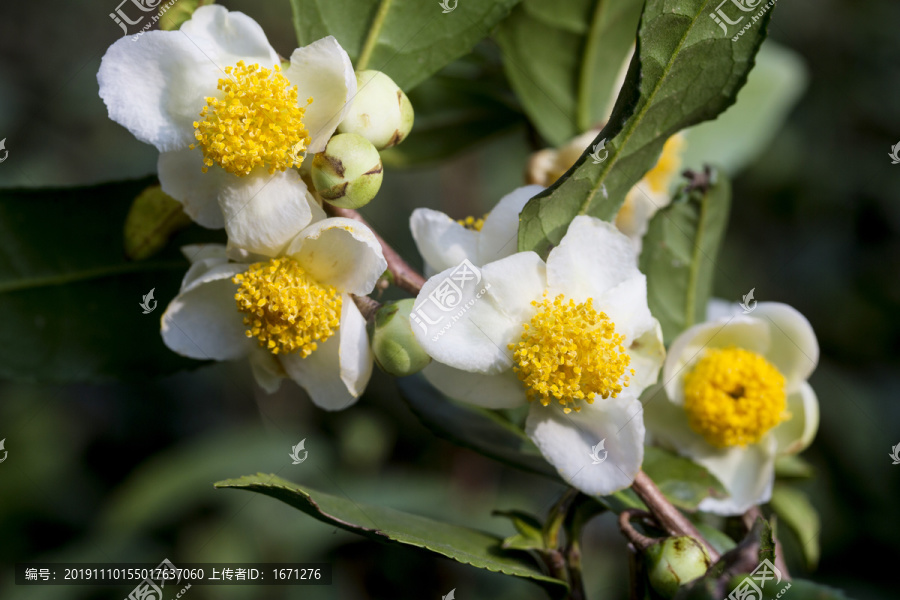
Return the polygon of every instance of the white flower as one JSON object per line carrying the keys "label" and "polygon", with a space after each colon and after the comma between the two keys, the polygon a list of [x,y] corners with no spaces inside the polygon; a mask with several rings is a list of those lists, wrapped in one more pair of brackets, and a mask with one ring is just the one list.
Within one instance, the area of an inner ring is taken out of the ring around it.
{"label": "white flower", "polygon": [[362,393],[371,374],[373,363],[365,321],[349,294],[364,295],[370,293],[387,266],[379,242],[367,227],[351,219],[331,218],[314,223],[295,236],[284,253],[275,258],[247,255],[248,262],[229,262],[224,246],[192,247],[184,252],[196,260],[183,279],[181,290],[162,316],[162,335],[166,344],[177,353],[197,359],[232,360],[248,357],[258,384],[270,393],[278,389],[282,377],[289,377],[305,388],[314,402],[326,410],[338,410],[352,404]]}
{"label": "white flower", "polygon": [[275,256],[296,233],[311,222],[307,188],[296,169],[302,161],[302,154],[320,152],[338,125],[356,92],[356,79],[348,56],[332,36],[293,51],[289,66],[281,73],[279,56],[269,44],[260,26],[249,16],[214,5],[201,6],[178,31],[150,31],[135,41],[122,37],[104,54],[98,74],[100,93],[112,119],[161,152],[157,169],[163,191],[182,203],[188,215],[205,228],[225,228],[232,243],[267,256]]}
{"label": "white flower", "polygon": [[726,515],[737,515],[770,499],[774,480],[774,465],[777,455],[798,453],[810,445],[818,427],[819,413],[817,397],[807,381],[818,361],[819,349],[816,337],[807,319],[786,304],[760,302],[749,316],[717,303],[711,304],[707,321],[685,330],[671,345],[663,370],[664,394],[647,394],[644,415],[649,437],[655,442],[670,447],[705,467],[723,483],[731,497],[723,499],[707,498],[700,505],[701,510]]}
{"label": "white flower", "polygon": [[529,199],[543,190],[542,186],[532,185],[519,188],[503,197],[484,219],[475,219],[471,217],[461,221],[454,220],[442,212],[431,209],[420,208],[413,211],[410,220],[411,231],[417,247],[425,262],[426,276],[459,265],[465,258],[475,265],[483,265],[517,253],[518,245],[519,214]]}
{"label": "white flower", "polygon": [[[646,297],[646,278],[637,270],[632,244],[613,225],[585,215],[574,219],[561,243],[551,251],[545,264],[534,252],[519,253],[489,263],[476,272],[449,268],[429,279],[420,291],[411,321],[420,345],[435,359],[423,372],[430,382],[452,398],[493,409],[523,406],[531,402],[525,430],[549,462],[555,466],[565,481],[588,494],[608,494],[629,486],[642,464],[644,433],[639,395],[649,385],[655,382],[665,354],[658,322],[650,315]],[[604,439],[609,459],[595,465],[591,449]]]}
{"label": "white flower", "polygon": [[[669,138],[664,145],[661,155],[655,166],[630,190],[615,220],[616,226],[634,242],[636,249],[640,252],[642,239],[647,231],[649,222],[656,212],[671,203],[671,187],[681,168],[681,159],[686,145],[684,135],[678,133]],[[544,149],[533,154],[529,162],[526,177],[529,183],[549,187],[576,163],[578,159],[593,143],[600,130],[596,129],[581,134],[559,149]]]}

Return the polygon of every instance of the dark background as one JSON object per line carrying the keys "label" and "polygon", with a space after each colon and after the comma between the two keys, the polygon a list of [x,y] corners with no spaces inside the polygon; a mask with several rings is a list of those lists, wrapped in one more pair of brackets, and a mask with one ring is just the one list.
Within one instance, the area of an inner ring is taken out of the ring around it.
{"label": "dark background", "polygon": [[[542,479],[513,471],[433,437],[412,415],[388,378],[376,372],[367,394],[353,410],[330,415],[313,408],[300,389],[288,382],[272,397],[255,388],[247,366],[218,364],[160,380],[132,384],[70,385],[0,382],[0,439],[7,438],[8,460],[0,465],[0,595],[11,600],[124,598],[124,588],[14,588],[9,566],[26,560],[186,562],[239,561],[324,561],[334,563],[334,585],[329,588],[194,588],[190,598],[439,598],[454,587],[458,598],[542,598],[537,587],[402,548],[375,544],[313,520],[270,498],[212,488],[213,481],[262,470],[365,503],[386,505],[505,534],[513,533],[509,523],[489,516],[492,507],[545,511],[559,490]],[[788,302],[810,318],[822,347],[822,362],[811,380],[821,402],[821,428],[806,457],[816,468],[816,478],[802,485],[822,515],[822,558],[816,573],[806,574],[791,534],[783,534],[793,573],[845,589],[854,599],[896,598],[896,575],[888,568],[898,559],[900,472],[887,455],[900,440],[898,345],[900,341],[900,169],[886,155],[900,139],[900,4],[892,0],[780,0],[769,36],[804,56],[810,75],[809,89],[765,153],[736,179],[732,216],[716,283],[716,295],[733,300],[755,287],[757,299]],[[154,172],[157,152],[108,119],[95,82],[101,55],[121,32],[108,17],[115,0],[4,2],[0,8],[0,134],[10,155],[0,167],[0,187],[66,186],[142,176]],[[436,206],[455,217],[484,213],[504,193],[519,185],[533,136],[521,125],[438,166],[387,171],[381,195],[364,211],[376,228],[414,264],[420,265],[407,228],[407,216],[416,206]],[[626,598],[623,543],[608,515],[590,524],[585,545],[589,594],[591,598]],[[280,54],[289,56],[294,40],[287,1],[227,1],[223,4],[257,18]],[[289,448],[305,437],[310,459],[301,465],[290,465]],[[131,296],[121,302],[138,320],[159,318],[140,314]]]}

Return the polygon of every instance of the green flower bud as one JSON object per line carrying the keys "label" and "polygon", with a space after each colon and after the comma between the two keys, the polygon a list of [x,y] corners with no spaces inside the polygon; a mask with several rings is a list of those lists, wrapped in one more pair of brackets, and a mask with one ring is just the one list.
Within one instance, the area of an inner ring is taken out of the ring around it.
{"label": "green flower bud", "polygon": [[370,326],[371,345],[376,363],[381,369],[390,374],[399,377],[411,375],[421,370],[431,362],[431,357],[426,354],[417,341],[411,327],[409,316],[412,311],[415,299],[407,299],[388,303],[381,307],[375,315],[374,326]]}
{"label": "green flower bud", "polygon": [[322,199],[338,207],[355,209],[364,206],[376,196],[381,186],[383,175],[383,166],[378,152],[370,142],[361,136],[351,133],[345,133],[334,136],[330,139],[324,151],[315,155],[312,162],[311,175],[314,186]]}
{"label": "green flower bud", "polygon": [[348,112],[338,128],[340,133],[355,133],[364,137],[380,150],[396,145],[403,141],[412,129],[414,118],[413,108],[408,98],[390,77],[378,71],[370,70],[357,73],[358,92]]}
{"label": "green flower bud", "polygon": [[665,598],[673,598],[680,586],[700,577],[706,573],[712,563],[711,559],[705,548],[694,538],[686,537],[670,537],[647,548],[645,552],[649,582],[655,591]]}

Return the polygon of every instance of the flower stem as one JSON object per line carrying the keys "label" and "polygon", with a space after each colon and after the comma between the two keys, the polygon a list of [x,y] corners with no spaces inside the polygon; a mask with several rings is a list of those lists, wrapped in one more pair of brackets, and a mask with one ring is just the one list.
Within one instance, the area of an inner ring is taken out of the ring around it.
{"label": "flower stem", "polygon": [[366,69],[382,29],[391,4],[391,0],[381,0],[378,10],[369,29],[368,34],[361,52],[357,61],[356,68],[357,71],[362,71]]}
{"label": "flower stem", "polygon": [[647,506],[651,513],[664,530],[673,536],[689,536],[694,538],[704,545],[713,561],[719,560],[719,554],[692,523],[666,499],[653,481],[643,471],[639,471],[631,487]]}

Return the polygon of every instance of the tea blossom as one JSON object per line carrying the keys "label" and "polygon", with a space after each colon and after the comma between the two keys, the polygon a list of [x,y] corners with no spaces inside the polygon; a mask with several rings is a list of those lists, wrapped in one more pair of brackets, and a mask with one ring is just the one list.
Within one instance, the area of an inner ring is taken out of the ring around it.
{"label": "tea blossom", "polygon": [[819,347],[811,325],[803,315],[788,305],[774,302],[759,302],[750,314],[743,314],[739,307],[723,309],[721,304],[712,304],[708,321],[691,327],[676,338],[670,347],[663,369],[664,393],[647,394],[644,415],[649,437],[656,443],[673,449],[705,467],[723,483],[731,497],[704,499],[700,505],[700,510],[726,515],[737,515],[770,499],[775,476],[774,467],[777,456],[801,452],[810,444],[818,428],[819,412],[817,397],[807,380],[818,362]]}
{"label": "tea blossom", "polygon": [[216,5],[200,6],[178,31],[148,31],[135,41],[122,37],[105,52],[98,74],[99,92],[108,109],[110,118],[127,128],[137,138],[159,149],[158,172],[162,190],[183,204],[186,213],[203,227],[225,228],[231,242],[255,252],[271,254],[283,249],[293,236],[312,221],[306,187],[297,170],[307,153],[321,152],[338,125],[357,90],[356,78],[348,55],[331,35],[294,51],[286,69],[259,25],[252,18]]}
{"label": "tea blossom", "polygon": [[[629,191],[624,202],[615,219],[615,225],[633,241],[637,249],[641,250],[641,240],[647,231],[650,219],[661,209],[671,203],[670,189],[681,168],[681,160],[686,144],[684,136],[680,133],[672,136],[665,142],[661,155],[654,167]],[[544,149],[532,155],[526,173],[528,183],[549,187],[572,167],[585,150],[591,148],[600,129],[589,131],[573,139],[566,145],[558,149]],[[603,151],[598,148],[599,156],[603,158]]]}
{"label": "tea blossom", "polygon": [[517,253],[518,239],[519,215],[529,199],[544,190],[542,186],[532,185],[518,188],[502,198],[490,212],[482,218],[469,217],[458,221],[439,211],[425,208],[414,209],[410,219],[411,232],[418,249],[425,262],[427,275],[458,265],[465,259],[476,265],[482,265]]}
{"label": "tea blossom", "polygon": [[311,224],[292,239],[283,253],[272,257],[243,252],[240,263],[228,260],[237,250],[218,245],[185,248],[185,254],[195,260],[182,281],[181,290],[162,316],[162,337],[167,346],[178,353],[195,359],[232,360],[248,358],[257,383],[270,393],[275,391],[286,376],[305,388],[316,405],[331,411],[347,407],[361,395],[371,375],[373,362],[364,319],[350,295],[368,295],[387,266],[379,242],[368,228],[352,219],[330,218]]}
{"label": "tea blossom", "polygon": [[[460,277],[459,267],[446,269],[427,280],[418,297],[411,320],[417,340],[434,361],[422,372],[431,383],[452,398],[492,409],[529,406],[525,431],[568,483],[588,494],[607,494],[630,486],[643,460],[644,429],[639,396],[647,386],[655,383],[665,354],[659,324],[651,315],[647,304],[646,277],[638,271],[633,247],[629,239],[610,224],[589,216],[578,216],[545,261],[533,252],[517,253],[489,263]],[[603,463],[592,461],[592,449],[605,439]],[[442,304],[453,303],[449,313]]]}

